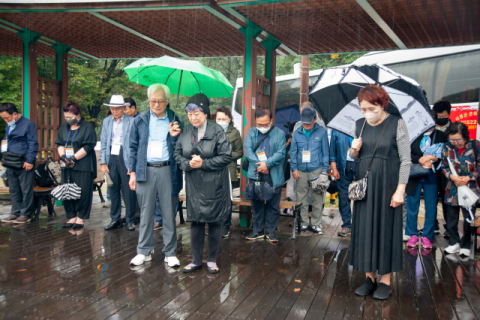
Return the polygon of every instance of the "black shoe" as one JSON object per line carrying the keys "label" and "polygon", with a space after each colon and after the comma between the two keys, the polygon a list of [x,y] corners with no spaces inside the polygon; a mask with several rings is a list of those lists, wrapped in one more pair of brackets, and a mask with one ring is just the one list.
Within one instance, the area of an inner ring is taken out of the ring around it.
{"label": "black shoe", "polygon": [[219,272],[219,268],[218,267],[212,268],[207,266],[207,269],[208,273],[213,274],[215,274]]}
{"label": "black shoe", "polygon": [[74,224],[70,223],[66,222],[68,223],[66,223],[61,227],[66,228],[70,228],[74,226]]}
{"label": "black shoe", "polygon": [[135,231],[135,224],[133,223],[127,223],[127,230],[130,231]]}
{"label": "black shoe", "polygon": [[253,232],[245,238],[247,239],[245,240],[250,240],[263,239],[265,236],[263,232],[261,233],[257,233]]}
{"label": "black shoe", "polygon": [[117,228],[121,228],[123,227],[123,223],[120,222],[122,221],[113,221],[107,226],[103,228],[106,230],[112,230]]}
{"label": "black shoe", "polygon": [[188,266],[184,267],[183,272],[184,273],[191,273],[202,268],[202,265],[198,265],[200,266],[190,267]]}
{"label": "black shoe", "polygon": [[268,240],[272,243],[278,243],[278,237],[275,232],[275,231],[267,235]]}
{"label": "black shoe", "polygon": [[440,234],[440,229],[438,225],[436,227],[435,225],[434,233],[436,234]]}
{"label": "black shoe", "polygon": [[84,224],[77,224],[75,223],[72,228],[72,229],[76,230],[74,229],[80,229],[84,227]]}
{"label": "black shoe", "polygon": [[444,231],[446,232],[443,234],[443,236],[445,239],[449,239],[449,236],[448,231]]}
{"label": "black shoe", "polygon": [[424,230],[423,228],[418,230],[419,235],[422,235]]}
{"label": "black shoe", "polygon": [[228,238],[230,233],[230,229],[228,228],[224,228],[223,231],[222,237],[225,239],[227,239]]}
{"label": "black shoe", "polygon": [[361,296],[366,296],[373,293],[377,288],[377,283],[372,281],[368,276],[364,284],[356,289],[355,292],[356,295]]}
{"label": "black shoe", "polygon": [[373,298],[379,300],[384,300],[388,299],[388,298],[392,292],[391,287],[383,283],[379,283],[378,287],[377,288],[373,294]]}
{"label": "black shoe", "polygon": [[127,222],[126,223],[126,218],[122,218],[121,221],[121,223],[126,224]]}

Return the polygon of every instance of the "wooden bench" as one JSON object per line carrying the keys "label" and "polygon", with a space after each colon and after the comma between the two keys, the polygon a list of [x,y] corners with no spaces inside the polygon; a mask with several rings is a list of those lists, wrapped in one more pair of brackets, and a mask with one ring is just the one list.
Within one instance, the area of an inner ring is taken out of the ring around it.
{"label": "wooden bench", "polygon": [[[302,204],[300,202],[284,201],[280,201],[280,206],[279,204],[280,209],[290,209],[293,215],[286,215],[281,213],[280,216],[287,217],[293,217],[294,221],[293,220],[292,235],[291,239],[295,239],[296,237],[295,227],[297,227],[297,232],[300,233],[301,229],[300,212]],[[179,198],[178,213],[179,211],[180,219],[181,223],[185,223],[184,220],[183,213],[182,209],[186,209],[186,207],[183,207],[183,202],[186,202],[186,195],[180,195]],[[233,198],[232,205],[251,207],[251,200],[246,200],[242,198]],[[244,212],[232,210],[232,212],[238,213],[242,213]]]}
{"label": "wooden bench", "polygon": [[[40,212],[42,206],[46,205],[48,209],[49,217],[56,216],[54,209],[54,200],[51,195],[51,191],[56,187],[44,187],[34,186],[34,212],[31,218],[32,221],[38,221]],[[5,187],[0,188],[0,193],[5,194],[9,194],[9,188]]]}

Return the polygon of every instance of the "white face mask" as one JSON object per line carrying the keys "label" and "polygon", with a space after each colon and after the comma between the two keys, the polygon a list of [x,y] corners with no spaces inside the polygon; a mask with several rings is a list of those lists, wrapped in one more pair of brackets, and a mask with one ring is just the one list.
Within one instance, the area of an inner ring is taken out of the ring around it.
{"label": "white face mask", "polygon": [[259,131],[263,134],[264,134],[270,130],[270,126],[268,127],[257,127],[258,131]]}
{"label": "white face mask", "polygon": [[9,122],[6,122],[8,126],[11,126],[15,124],[16,122],[15,118],[13,118],[13,120]]}
{"label": "white face mask", "polygon": [[217,122],[218,126],[219,125],[224,129],[225,129],[229,126],[229,122]]}
{"label": "white face mask", "polygon": [[376,112],[366,112],[364,115],[364,116],[369,124],[374,124],[378,121],[379,121],[382,115],[382,111],[380,110],[381,111],[374,113]]}

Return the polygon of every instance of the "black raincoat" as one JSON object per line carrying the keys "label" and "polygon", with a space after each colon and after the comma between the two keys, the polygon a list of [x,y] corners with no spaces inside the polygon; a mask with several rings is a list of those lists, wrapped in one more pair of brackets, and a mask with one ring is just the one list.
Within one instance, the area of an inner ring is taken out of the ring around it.
{"label": "black raincoat", "polygon": [[[176,162],[185,173],[187,212],[187,221],[203,222],[213,222],[224,221],[226,215],[230,213],[231,207],[229,173],[228,166],[232,160],[232,149],[228,137],[223,128],[214,122],[207,120],[207,126],[205,134],[200,142],[194,142],[194,134],[198,138],[198,129],[191,125],[186,126],[182,131],[177,141],[174,157]],[[192,149],[196,150],[203,160],[201,168],[195,169],[191,168],[189,163],[192,158]]]}

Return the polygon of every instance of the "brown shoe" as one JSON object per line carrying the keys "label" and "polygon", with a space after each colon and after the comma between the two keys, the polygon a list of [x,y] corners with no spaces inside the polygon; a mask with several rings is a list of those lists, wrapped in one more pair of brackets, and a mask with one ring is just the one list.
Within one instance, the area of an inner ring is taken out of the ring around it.
{"label": "brown shoe", "polygon": [[25,216],[21,216],[19,217],[15,220],[12,222],[15,223],[22,224],[30,221],[30,218]]}
{"label": "brown shoe", "polygon": [[0,221],[7,223],[11,223],[18,218],[18,217],[14,215],[11,215],[5,219],[3,219]]}

